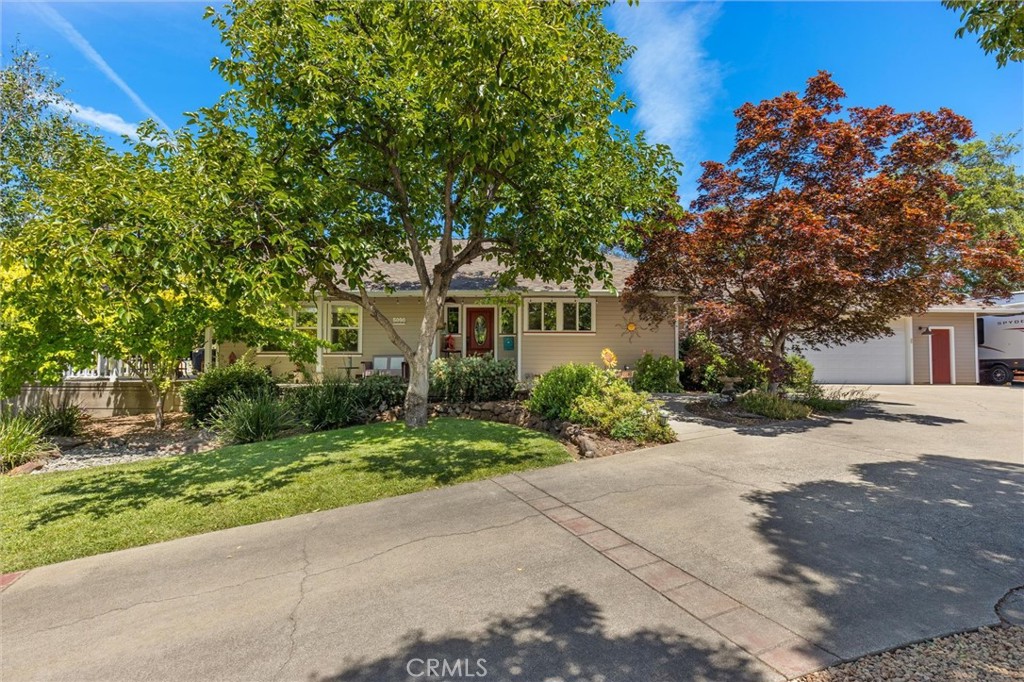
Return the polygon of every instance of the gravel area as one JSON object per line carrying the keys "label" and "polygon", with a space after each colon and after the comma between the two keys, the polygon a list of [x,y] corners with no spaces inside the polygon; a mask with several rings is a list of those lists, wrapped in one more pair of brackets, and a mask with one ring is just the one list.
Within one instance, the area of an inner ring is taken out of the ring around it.
{"label": "gravel area", "polygon": [[891,651],[868,656],[799,678],[800,682],[1024,682],[1024,626],[999,625],[928,641]]}
{"label": "gravel area", "polygon": [[152,415],[143,415],[87,419],[83,425],[82,433],[79,437],[53,440],[60,450],[60,457],[47,460],[43,467],[35,470],[33,474],[131,462],[159,457],[200,452],[212,449],[217,445],[215,436],[208,431],[187,428],[184,414],[168,415],[163,430],[157,431],[153,425]]}

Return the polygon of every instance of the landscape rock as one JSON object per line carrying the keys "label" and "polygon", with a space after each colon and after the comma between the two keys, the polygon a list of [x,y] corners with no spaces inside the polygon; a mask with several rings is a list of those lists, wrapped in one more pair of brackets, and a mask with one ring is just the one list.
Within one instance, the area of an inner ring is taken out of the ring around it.
{"label": "landscape rock", "polygon": [[27,474],[44,467],[46,463],[41,460],[33,460],[20,465],[11,469],[6,475],[15,476]]}

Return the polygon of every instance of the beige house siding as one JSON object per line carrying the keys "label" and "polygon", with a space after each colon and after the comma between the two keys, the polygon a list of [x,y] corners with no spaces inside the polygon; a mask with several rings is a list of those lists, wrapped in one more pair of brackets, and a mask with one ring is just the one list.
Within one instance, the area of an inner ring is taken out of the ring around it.
{"label": "beige house siding", "polygon": [[[619,356],[619,366],[633,365],[644,352],[674,356],[676,345],[674,323],[669,319],[654,330],[643,325],[632,338],[624,329],[628,319],[617,297],[609,295],[597,295],[591,298],[595,303],[595,332],[523,332],[524,307],[520,306],[517,312],[517,331],[512,350],[505,350],[502,336],[495,334],[496,358],[517,361],[521,356],[523,378],[538,375],[554,366],[568,362],[599,363],[601,349],[610,348]],[[322,353],[323,373],[345,375],[347,366],[360,367],[362,362],[372,362],[375,355],[400,355],[381,325],[364,313],[362,319],[361,354]],[[422,303],[418,296],[378,297],[377,304],[392,320],[399,319],[405,322],[396,328],[405,341],[415,347],[422,318]],[[256,364],[269,367],[276,377],[289,377],[295,370],[295,363],[282,353],[256,353],[253,359]],[[492,302],[473,297],[455,296],[447,305],[460,305],[464,328],[466,307],[491,307]],[[248,349],[239,343],[221,343],[219,350],[220,362],[226,362],[232,353],[240,360]],[[464,350],[464,336],[460,333],[452,338],[457,349]],[[570,297],[537,295],[538,299],[574,300]],[[446,333],[442,330],[438,335],[437,349],[442,349]],[[305,367],[311,374],[317,370],[314,362]],[[494,304],[496,325],[498,321],[498,306]]]}
{"label": "beige house siding", "polygon": [[552,367],[569,362],[601,364],[600,352],[605,348],[610,348],[618,357],[619,367],[634,366],[637,360],[646,352],[675,357],[677,343],[674,323],[670,318],[654,329],[641,325],[636,334],[631,335],[625,331],[626,323],[636,318],[625,313],[618,298],[610,296],[595,296],[595,331],[591,333],[533,333],[527,332],[523,333],[522,371],[525,378],[541,374]]}
{"label": "beige house siding", "polygon": [[[66,400],[92,415],[102,417],[141,414],[152,414],[154,407],[152,398],[141,381],[132,379],[106,380],[85,380],[73,379],[54,386],[26,385],[19,395],[3,403],[13,405],[16,410],[34,407],[48,400],[55,404]],[[181,405],[178,388],[181,382],[176,382],[166,397],[164,407],[166,413],[180,411]]]}
{"label": "beige house siding", "polygon": [[977,374],[975,317],[973,313],[929,313],[913,317],[913,379],[915,384],[930,384],[930,336],[923,335],[921,327],[953,327],[952,335],[955,384],[977,384]]}

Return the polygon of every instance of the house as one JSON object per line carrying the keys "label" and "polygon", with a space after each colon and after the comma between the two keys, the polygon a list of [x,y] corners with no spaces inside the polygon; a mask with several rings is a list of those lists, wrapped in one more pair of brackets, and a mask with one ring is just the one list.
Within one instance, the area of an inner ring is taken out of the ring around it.
{"label": "house", "polygon": [[[648,325],[624,309],[619,297],[594,281],[587,295],[579,299],[572,284],[522,280],[513,296],[497,297],[494,292],[501,266],[494,260],[471,263],[458,272],[449,292],[432,351],[432,358],[483,355],[515,362],[519,379],[529,379],[565,362],[600,363],[601,350],[608,347],[617,355],[620,368],[632,367],[644,353],[676,357],[678,329],[671,319],[657,326]],[[377,372],[401,373],[403,357],[387,336],[383,327],[356,304],[318,297],[297,308],[295,327],[331,344],[331,349],[320,349],[315,363],[303,369],[322,375],[355,376],[370,368]],[[369,292],[403,338],[415,348],[423,314],[423,304],[415,266],[402,263],[383,263],[378,266],[388,285],[376,284]],[[263,347],[255,352],[254,363],[268,367],[274,376],[291,378],[297,367],[283,350]],[[636,263],[630,259],[609,254],[615,288],[621,292]],[[219,361],[242,357],[249,349],[238,343],[220,343],[218,350]],[[434,266],[430,255],[426,255],[428,269]]]}
{"label": "house", "polygon": [[1018,292],[1007,300],[991,305],[976,301],[931,307],[925,314],[904,317],[891,321],[893,335],[869,341],[813,351],[807,350],[803,353],[815,368],[815,380],[825,383],[867,384],[979,384],[977,318],[984,315],[1003,314],[1019,311],[1024,307],[1024,292]]}

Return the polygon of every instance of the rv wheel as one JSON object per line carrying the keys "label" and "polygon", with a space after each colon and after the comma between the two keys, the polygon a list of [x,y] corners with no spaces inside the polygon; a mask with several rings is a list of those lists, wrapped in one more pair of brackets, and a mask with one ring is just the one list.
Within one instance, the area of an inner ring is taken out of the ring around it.
{"label": "rv wheel", "polygon": [[1001,385],[1012,381],[1013,375],[1010,369],[1001,365],[990,368],[989,375],[993,384]]}

